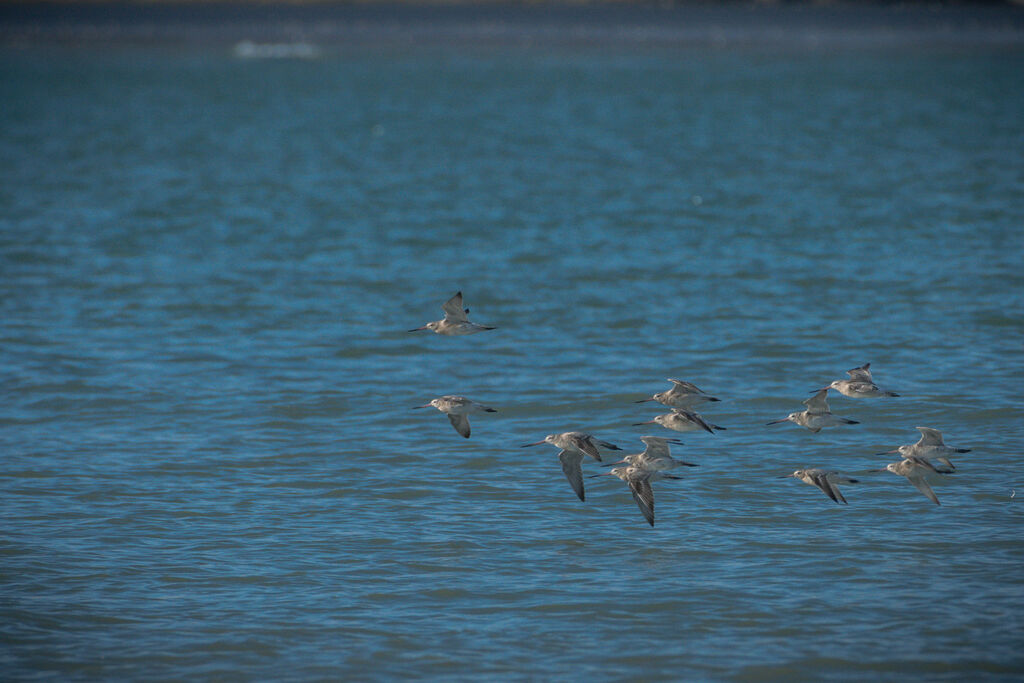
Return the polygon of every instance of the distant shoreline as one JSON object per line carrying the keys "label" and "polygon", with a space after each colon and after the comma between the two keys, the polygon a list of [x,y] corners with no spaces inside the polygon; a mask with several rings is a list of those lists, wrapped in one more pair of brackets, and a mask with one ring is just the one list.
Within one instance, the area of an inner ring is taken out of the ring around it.
{"label": "distant shoreline", "polygon": [[277,42],[305,41],[321,45],[455,44],[508,45],[561,44],[679,46],[720,45],[863,46],[939,45],[1024,47],[1024,6],[1011,4],[834,4],[778,3],[665,4],[635,3],[532,4],[496,2],[435,4],[382,2],[334,3],[195,2],[184,0],[167,2],[26,2],[0,3],[0,45],[141,43],[148,44],[187,44],[228,43],[236,41]]}

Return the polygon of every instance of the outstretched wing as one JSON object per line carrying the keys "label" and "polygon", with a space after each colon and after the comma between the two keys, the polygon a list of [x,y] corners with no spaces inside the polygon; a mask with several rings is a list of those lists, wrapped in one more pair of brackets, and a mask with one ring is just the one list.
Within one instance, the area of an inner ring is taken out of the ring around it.
{"label": "outstretched wing", "polygon": [[442,307],[445,314],[445,320],[455,323],[458,322],[465,322],[468,320],[466,312],[463,306],[463,298],[460,290],[454,296],[444,303]]}
{"label": "outstretched wing", "polygon": [[915,427],[922,435],[920,439],[915,445],[918,447],[924,447],[943,446],[944,444],[943,437],[940,431],[932,428],[924,427]]}
{"label": "outstretched wing", "polygon": [[595,458],[597,461],[601,461],[601,456],[590,435],[582,434],[573,434],[570,438],[571,444],[577,449],[590,456]]}
{"label": "outstretched wing", "polygon": [[847,373],[853,380],[862,381],[873,383],[873,379],[870,370],[870,362],[859,367],[848,370]]}
{"label": "outstretched wing", "polygon": [[814,396],[802,402],[807,406],[807,411],[812,414],[825,414],[831,412],[827,400],[828,388],[819,390]]}
{"label": "outstretched wing", "polygon": [[561,450],[558,456],[561,462],[563,471],[574,491],[582,502],[585,500],[584,489],[584,485],[581,466],[583,455],[578,452],[566,450]]}
{"label": "outstretched wing", "polygon": [[921,473],[916,470],[907,475],[907,479],[924,495],[937,505],[941,505],[936,495]]}
{"label": "outstretched wing", "polygon": [[641,441],[647,445],[643,454],[644,458],[652,460],[662,458],[670,455],[670,443],[682,443],[674,439],[670,440],[662,437],[652,436],[642,436]]}
{"label": "outstretched wing", "polygon": [[842,495],[831,484],[828,480],[827,473],[822,471],[816,471],[812,473],[808,472],[813,484],[820,489],[834,501],[838,504],[841,498],[845,504],[845,499],[842,499]]}
{"label": "outstretched wing", "polygon": [[647,522],[653,527],[654,525],[654,500],[653,491],[649,479],[644,478],[629,481],[630,489],[634,500]]}
{"label": "outstretched wing", "polygon": [[705,430],[710,433],[714,433],[713,426],[708,423],[698,414],[691,411],[680,409],[674,409],[674,412],[695,425]]}
{"label": "outstretched wing", "polygon": [[447,414],[448,418],[452,425],[459,434],[465,438],[470,438],[470,425],[467,415]]}
{"label": "outstretched wing", "polygon": [[687,381],[683,381],[676,379],[668,378],[668,381],[674,384],[672,391],[676,391],[676,390],[687,393],[701,394],[705,393],[695,385]]}

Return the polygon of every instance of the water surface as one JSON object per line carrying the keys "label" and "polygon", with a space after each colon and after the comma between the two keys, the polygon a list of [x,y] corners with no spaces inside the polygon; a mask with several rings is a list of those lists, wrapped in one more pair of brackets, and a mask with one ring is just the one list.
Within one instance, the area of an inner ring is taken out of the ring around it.
{"label": "water surface", "polygon": [[[2,668],[12,679],[242,678],[680,680],[1012,680],[1022,675],[1022,547],[1020,386],[1024,356],[1023,59],[1016,49],[870,48],[850,50],[511,48],[324,49],[314,60],[240,60],[228,46],[197,49],[8,48],[0,78],[0,421]],[[633,402],[668,387],[664,377],[687,378],[722,399],[704,414],[727,431],[686,435],[677,455],[701,464],[680,481],[656,483],[657,526],[648,528],[620,481],[587,479],[587,503],[573,496],[551,447],[518,448],[549,433],[579,428],[636,451],[658,406]],[[958,474],[936,484],[938,508],[893,474],[865,472],[890,461],[872,454],[914,441],[921,424],[974,451],[957,459]],[[902,397],[875,401],[832,397],[832,410],[861,424],[818,433],[768,422],[798,409],[810,392],[869,360],[879,384]],[[440,316],[440,304],[461,288],[474,319],[499,329],[456,339],[405,331]],[[408,410],[446,392],[468,395],[500,411],[472,417],[473,438],[462,440],[438,412]],[[856,474],[840,507],[806,484],[776,478],[809,465]]]}

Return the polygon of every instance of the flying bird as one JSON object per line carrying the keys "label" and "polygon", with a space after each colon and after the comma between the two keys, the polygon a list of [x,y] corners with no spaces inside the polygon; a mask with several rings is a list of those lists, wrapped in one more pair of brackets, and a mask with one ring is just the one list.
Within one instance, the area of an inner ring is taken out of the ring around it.
{"label": "flying bird", "polygon": [[542,441],[522,445],[528,447],[548,443],[553,445],[560,449],[558,456],[564,473],[574,491],[581,501],[585,501],[585,496],[582,469],[582,462],[585,456],[591,457],[598,461],[602,461],[598,446],[612,450],[621,450],[618,446],[598,439],[587,433],[574,431],[547,435]]}
{"label": "flying bird", "polygon": [[820,432],[822,428],[843,424],[860,424],[856,421],[836,416],[830,412],[827,400],[828,388],[823,388],[812,397],[802,402],[808,407],[805,411],[792,413],[785,418],[767,423],[768,425],[781,423],[789,421],[806,428],[815,433]]}
{"label": "flying bird", "polygon": [[706,422],[699,414],[684,409],[674,409],[672,412],[656,416],[651,420],[639,423],[634,423],[633,426],[639,426],[649,424],[658,424],[668,429],[681,432],[687,432],[703,430],[713,434],[715,430],[722,430],[726,428]]}
{"label": "flying bird", "polygon": [[846,477],[834,471],[830,471],[817,468],[801,469],[780,478],[796,478],[810,485],[816,486],[830,498],[837,503],[847,504],[847,501],[838,487],[838,483],[857,483],[858,480]]}
{"label": "flying bird", "polygon": [[459,434],[465,438],[470,438],[470,427],[468,415],[475,412],[498,412],[494,409],[464,397],[455,395],[446,395],[432,400],[427,404],[413,407],[417,409],[433,407],[446,414],[452,425]]}
{"label": "flying bird", "polygon": [[972,450],[968,448],[954,448],[945,445],[942,434],[939,430],[926,427],[915,427],[922,435],[916,443],[901,446],[895,449],[876,454],[878,455],[898,453],[905,457],[914,456],[925,459],[933,458],[944,465],[944,469],[936,471],[945,474],[952,473],[956,468],[948,457],[955,453],[966,453]]}
{"label": "flying bird", "polygon": [[461,290],[443,304],[442,308],[445,314],[443,320],[429,322],[420,327],[408,331],[412,332],[427,329],[442,335],[465,335],[497,328],[474,323],[468,320],[469,309],[463,307],[463,296]]}
{"label": "flying bird", "polygon": [[833,381],[826,388],[834,389],[845,396],[853,398],[888,397],[899,397],[897,393],[882,390],[874,383],[870,368],[870,362],[847,371],[850,379]]}
{"label": "flying bird", "polygon": [[634,401],[640,403],[650,401],[657,401],[671,408],[687,409],[704,402],[716,402],[721,400],[709,395],[692,383],[685,381],[670,378],[666,381],[673,383],[673,387],[666,391],[656,393],[650,398]]}

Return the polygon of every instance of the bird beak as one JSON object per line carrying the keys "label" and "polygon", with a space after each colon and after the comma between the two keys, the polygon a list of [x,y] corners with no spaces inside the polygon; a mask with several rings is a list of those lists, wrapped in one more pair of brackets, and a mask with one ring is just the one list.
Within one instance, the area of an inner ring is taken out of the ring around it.
{"label": "bird beak", "polygon": [[794,476],[791,474],[787,475],[785,475],[777,477],[778,478],[791,478]]}
{"label": "bird beak", "polygon": [[646,399],[635,401],[635,403],[641,403],[656,400],[652,398],[646,398]]}
{"label": "bird beak", "polygon": [[587,478],[595,478],[603,476],[610,476],[612,472],[607,472],[609,473],[605,473],[589,475],[588,476]]}
{"label": "bird beak", "polygon": [[889,471],[885,468],[882,468],[878,469],[871,469],[865,471],[872,472],[882,472]]}
{"label": "bird beak", "polygon": [[657,421],[653,420],[648,421],[639,423],[635,423],[631,426],[639,426],[649,424],[653,424]]}
{"label": "bird beak", "polygon": [[520,447],[529,447],[539,445],[546,443],[546,441],[542,440],[537,442],[525,444]]}
{"label": "bird beak", "polygon": [[428,403],[428,404],[417,406],[415,406],[411,409],[418,409],[432,407],[432,405]]}
{"label": "bird beak", "polygon": [[885,455],[899,452],[899,448],[883,452],[876,453],[875,455]]}
{"label": "bird beak", "polygon": [[[628,464],[626,460],[622,460],[612,463],[603,464],[602,467],[613,467],[617,465]],[[597,476],[601,476],[599,475],[594,475]]]}
{"label": "bird beak", "polygon": [[426,326],[422,326],[417,328],[415,328],[407,331],[409,332],[413,332],[426,329],[428,328]]}
{"label": "bird beak", "polygon": [[781,423],[788,421],[788,418],[783,418],[785,419],[782,419],[766,423],[766,425],[769,425]]}

